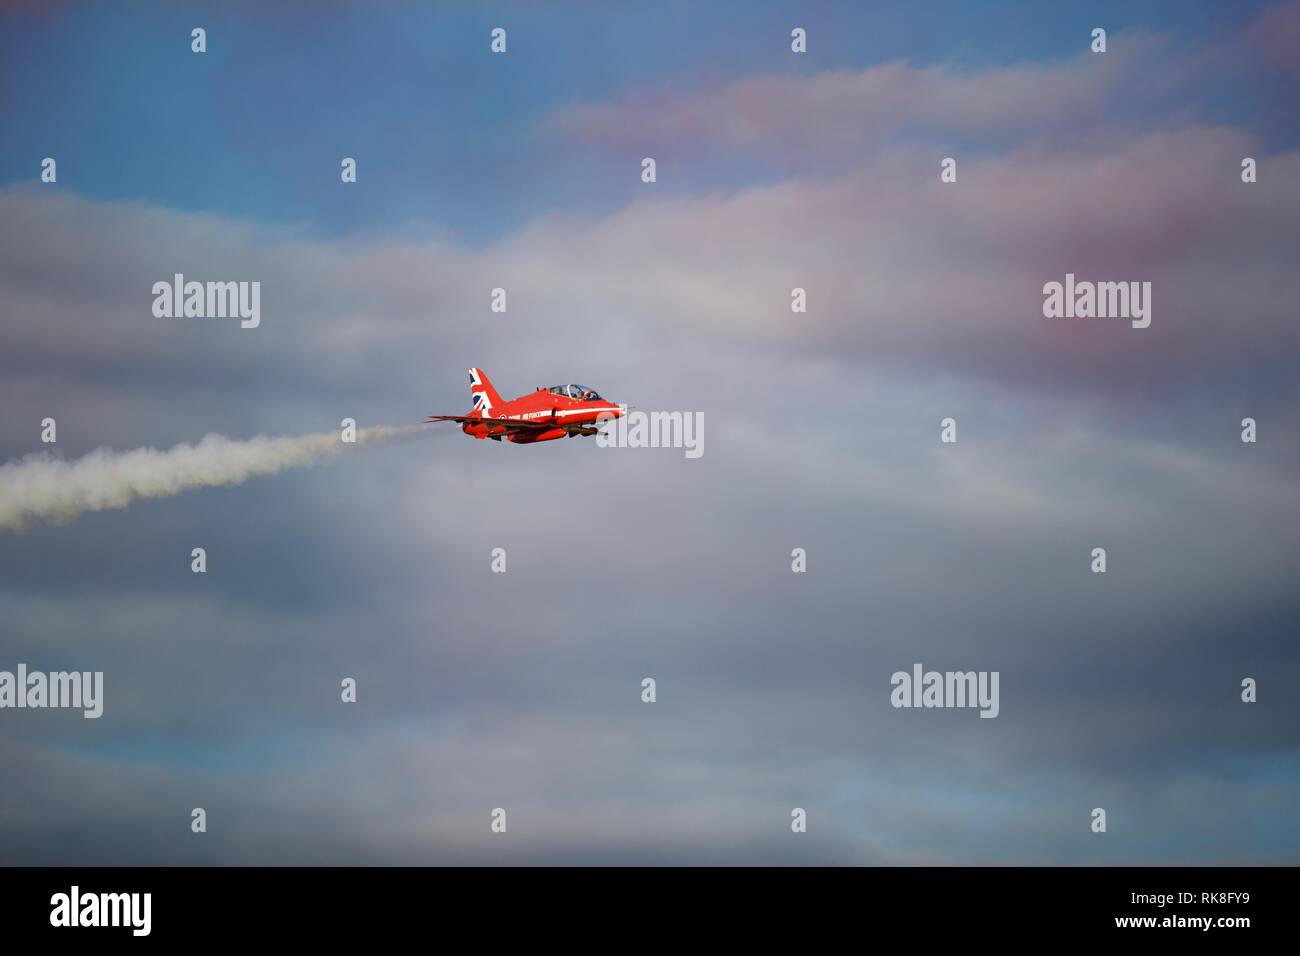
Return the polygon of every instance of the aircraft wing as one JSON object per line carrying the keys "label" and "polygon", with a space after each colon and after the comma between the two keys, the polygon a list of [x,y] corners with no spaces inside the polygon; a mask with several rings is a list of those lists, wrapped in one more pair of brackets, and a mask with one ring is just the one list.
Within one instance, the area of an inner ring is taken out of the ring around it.
{"label": "aircraft wing", "polygon": [[492,428],[500,427],[509,430],[549,430],[559,427],[554,422],[546,421],[510,419],[487,419],[475,416],[450,416],[441,415],[425,418],[424,423],[444,421],[451,421],[461,424],[469,423],[486,425]]}

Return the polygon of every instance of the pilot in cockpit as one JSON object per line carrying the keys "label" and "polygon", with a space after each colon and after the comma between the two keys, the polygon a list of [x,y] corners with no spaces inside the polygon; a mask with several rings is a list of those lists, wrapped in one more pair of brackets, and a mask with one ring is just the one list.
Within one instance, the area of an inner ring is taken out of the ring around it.
{"label": "pilot in cockpit", "polygon": [[593,390],[577,384],[571,384],[560,386],[556,386],[546,389],[549,393],[578,400],[591,401],[601,400],[599,395]]}

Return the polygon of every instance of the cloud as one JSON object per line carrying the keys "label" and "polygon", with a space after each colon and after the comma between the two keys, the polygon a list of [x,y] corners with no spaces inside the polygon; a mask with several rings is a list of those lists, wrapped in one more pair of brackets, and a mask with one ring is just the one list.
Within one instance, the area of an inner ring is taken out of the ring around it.
{"label": "cloud", "polygon": [[849,155],[857,158],[897,143],[900,137],[928,140],[1002,142],[1057,136],[1095,124],[1112,110],[1117,99],[1135,95],[1152,100],[1176,81],[1169,71],[1160,70],[1154,83],[1150,64],[1169,61],[1168,42],[1146,34],[1130,33],[1112,40],[1113,49],[1104,56],[1084,52],[1066,61],[964,69],[940,65],[928,66],[897,60],[857,70],[841,69],[804,76],[773,74],[747,77],[718,88],[664,94],[652,89],[635,90],[616,102],[577,104],[557,112],[549,121],[557,131],[630,154],[677,157],[684,152],[696,155],[712,146],[774,151],[790,162]]}
{"label": "cloud", "polygon": [[[1013,383],[1104,394],[1150,387],[1192,391],[1203,376],[1246,382],[1263,397],[1286,391],[1290,371],[1284,357],[1300,345],[1288,311],[1298,289],[1284,241],[1300,227],[1300,153],[1261,156],[1260,183],[1240,183],[1240,158],[1256,151],[1248,136],[1228,128],[1157,132],[1087,151],[1036,149],[959,162],[959,182],[940,184],[936,156],[903,149],[876,156],[840,176],[791,181],[738,194],[643,199],[605,217],[552,215],[483,250],[461,249],[442,240],[329,244],[219,221],[204,223],[206,254],[185,251],[194,218],[129,203],[108,207],[12,189],[0,196],[14,252],[0,278],[14,317],[8,367],[14,377],[80,369],[71,387],[130,374],[140,386],[204,388],[210,372],[249,382],[274,373],[294,388],[290,402],[311,392],[373,396],[386,385],[427,382],[431,360],[457,353],[490,368],[495,356],[525,369],[559,363],[575,342],[610,344],[589,367],[627,368],[627,354],[668,338],[697,354],[727,349],[851,356],[880,366],[901,363]],[[267,327],[240,335],[213,322],[155,319],[147,312],[149,285],[176,270],[205,278],[255,278],[263,283]],[[1098,320],[1043,319],[1043,285],[1070,273],[1082,278],[1153,282],[1153,322],[1147,331]],[[491,288],[507,288],[511,311],[501,320],[486,309]],[[123,250],[108,238],[121,230],[155,237]],[[809,312],[791,314],[790,289],[807,289]],[[51,290],[75,250],[83,271]],[[75,207],[86,207],[83,227],[73,229]]]}
{"label": "cloud", "polygon": [[[591,104],[556,117],[556,125],[637,152],[645,135],[676,149],[665,179],[606,213],[554,209],[496,242],[467,246],[436,228],[326,242],[305,230],[27,187],[0,190],[0,297],[6,316],[0,448],[11,459],[36,449],[40,418],[54,415],[70,469],[95,448],[188,443],[213,430],[231,435],[320,433],[348,415],[364,426],[466,408],[465,366],[485,366],[504,393],[575,379],[642,407],[703,411],[710,445],[698,462],[672,451],[600,449],[576,439],[526,449],[471,441],[449,429],[443,444],[402,442],[335,466],[162,499],[0,538],[6,660],[105,670],[106,714],[94,723],[42,712],[0,722],[0,756],[9,772],[0,810],[0,847],[11,862],[1115,862],[1282,861],[1295,856],[1295,716],[1294,583],[1299,450],[1294,385],[1296,279],[1287,239],[1300,227],[1299,156],[1243,127],[1196,121],[1193,107],[1163,126],[1102,122],[1146,74],[1120,43],[1113,60],[973,69],[895,64],[808,78],[758,78],[684,97]],[[1043,319],[1041,285],[1072,273],[1154,282],[1152,329]],[[888,675],[911,664],[1002,671],[1000,718],[890,709]],[[178,271],[200,279],[262,281],[262,327],[153,318],[150,286]],[[671,164],[692,161],[707,152],[786,150],[788,175],[743,189],[728,171],[674,185]],[[974,142],[953,185],[938,182],[939,137],[948,125]],[[1119,840],[1088,843],[1087,810],[1105,804]],[[196,805],[209,808],[213,840],[177,841]],[[491,843],[487,813],[508,807],[512,841]],[[810,809],[808,842],[790,842],[790,807]],[[1109,549],[1109,574],[1090,575],[1087,555],[1099,543]],[[1054,98],[1089,119],[1074,131],[1050,109]],[[1261,679],[1260,704],[1238,702],[1241,676]],[[1260,182],[1240,183],[1240,157],[1260,158]],[[1238,422],[1257,416],[1262,441],[1243,446]],[[957,417],[959,444],[939,444],[939,420]],[[338,700],[342,676],[358,678],[358,704]],[[208,548],[208,574],[189,573],[193,546]],[[642,677],[659,679],[659,703],[640,703]],[[790,312],[791,287],[808,289],[810,312]],[[490,573],[491,548],[507,548],[509,573]],[[808,549],[810,573],[790,573],[794,546]],[[494,287],[508,289],[508,312],[489,312]],[[801,161],[800,136],[825,151]]]}

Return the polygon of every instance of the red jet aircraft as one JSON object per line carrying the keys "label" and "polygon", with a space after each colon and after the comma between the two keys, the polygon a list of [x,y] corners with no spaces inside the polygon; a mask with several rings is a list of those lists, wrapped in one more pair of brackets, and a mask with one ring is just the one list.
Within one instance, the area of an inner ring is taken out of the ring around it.
{"label": "red jet aircraft", "polygon": [[628,407],[609,403],[592,390],[576,384],[540,388],[508,402],[504,401],[481,369],[469,368],[469,377],[473,408],[466,416],[437,415],[426,417],[425,422],[453,421],[459,423],[465,433],[479,439],[506,440],[516,443],[532,443],[572,436],[590,436],[598,433],[594,425],[601,415],[607,420],[625,415]]}

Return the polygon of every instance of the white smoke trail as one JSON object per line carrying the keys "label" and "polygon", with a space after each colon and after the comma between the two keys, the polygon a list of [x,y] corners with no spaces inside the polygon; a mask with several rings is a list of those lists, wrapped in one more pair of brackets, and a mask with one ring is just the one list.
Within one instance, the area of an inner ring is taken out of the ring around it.
{"label": "white smoke trail", "polygon": [[70,461],[39,452],[0,466],[0,529],[19,530],[31,519],[67,522],[83,512],[125,508],[134,500],[171,496],[190,489],[240,483],[251,477],[275,474],[286,469],[309,466],[339,451],[419,432],[422,426],[378,426],[356,430],[356,445],[342,443],[339,432],[279,437],[257,436],[243,441],[211,433],[196,444],[179,444],[165,452],[149,447],[119,453],[104,447]]}

